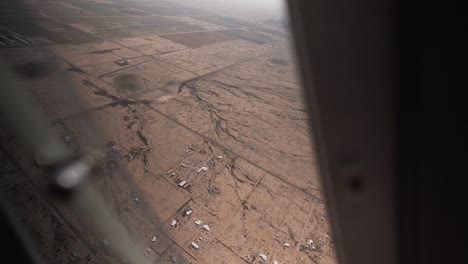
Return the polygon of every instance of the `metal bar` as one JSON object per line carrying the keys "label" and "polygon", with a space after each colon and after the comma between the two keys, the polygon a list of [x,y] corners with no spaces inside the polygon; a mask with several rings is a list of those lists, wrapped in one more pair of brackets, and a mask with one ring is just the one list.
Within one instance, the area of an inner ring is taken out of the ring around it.
{"label": "metal bar", "polygon": [[396,215],[394,206],[395,152],[395,135],[393,91],[394,79],[392,68],[393,62],[391,8],[390,1],[361,0],[355,1],[334,0],[324,1],[297,1],[289,0],[290,14],[298,58],[318,154],[321,174],[326,196],[340,263],[349,264],[392,264],[397,262],[396,237]]}

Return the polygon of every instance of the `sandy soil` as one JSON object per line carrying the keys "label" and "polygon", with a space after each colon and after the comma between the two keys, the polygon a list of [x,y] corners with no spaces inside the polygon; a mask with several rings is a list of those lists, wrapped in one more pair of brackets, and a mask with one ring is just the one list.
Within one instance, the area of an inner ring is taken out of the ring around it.
{"label": "sandy soil", "polygon": [[203,27],[204,29],[211,30],[218,30],[225,29],[225,27],[207,22],[190,17],[186,16],[168,16],[167,18],[173,19],[182,22],[189,24]]}
{"label": "sandy soil", "polygon": [[162,37],[167,39],[181,44],[191,48],[196,48],[215,43],[228,41],[235,40],[236,38],[219,31],[215,31],[213,32],[205,32],[185,33],[179,34],[163,35]]}

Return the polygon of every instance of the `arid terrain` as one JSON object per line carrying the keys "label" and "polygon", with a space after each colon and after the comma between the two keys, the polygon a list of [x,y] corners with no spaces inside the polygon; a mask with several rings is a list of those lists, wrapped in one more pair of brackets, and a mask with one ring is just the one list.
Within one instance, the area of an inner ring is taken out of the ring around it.
{"label": "arid terrain", "polygon": [[[80,153],[93,157],[98,161],[97,171],[90,180],[102,194],[111,209],[144,251],[140,253],[155,263],[336,263],[334,247],[309,129],[308,119],[287,28],[281,20],[269,19],[253,20],[221,12],[221,7],[210,9],[210,1],[161,1],[126,0],[64,1],[25,1],[20,11],[8,1],[0,3],[0,57],[8,63],[30,98],[42,110],[50,125],[64,142]],[[0,190],[13,207],[47,263],[126,263],[109,251],[107,239],[90,230],[68,205],[48,194],[49,176],[19,144],[16,131],[3,121],[0,132]],[[24,21],[34,21],[35,27],[24,26]]]}

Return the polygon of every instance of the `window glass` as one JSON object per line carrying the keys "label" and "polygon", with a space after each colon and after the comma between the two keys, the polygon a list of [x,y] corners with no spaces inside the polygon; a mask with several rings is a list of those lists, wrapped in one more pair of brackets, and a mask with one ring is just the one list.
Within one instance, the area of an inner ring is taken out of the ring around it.
{"label": "window glass", "polygon": [[[140,253],[154,263],[326,263],[337,263],[308,122],[308,116],[298,75],[285,2],[278,0],[142,0],[32,1],[0,1],[0,54],[29,98],[37,106],[64,144],[96,161],[96,168],[89,180],[102,195],[109,209],[131,234],[132,240],[142,248]],[[47,188],[50,178],[35,156],[26,153],[20,146],[16,131],[4,122],[0,134],[2,167],[1,190],[16,208],[20,219],[48,263],[122,263],[126,261],[108,249],[115,242],[88,227],[81,216],[65,202],[49,197]]]}

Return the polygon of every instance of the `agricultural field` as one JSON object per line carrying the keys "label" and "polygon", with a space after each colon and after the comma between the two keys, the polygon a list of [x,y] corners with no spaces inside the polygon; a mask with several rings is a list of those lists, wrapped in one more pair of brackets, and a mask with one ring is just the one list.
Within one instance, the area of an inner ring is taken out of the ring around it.
{"label": "agricultural field", "polygon": [[[152,263],[317,263],[336,264],[335,246],[320,182],[313,144],[294,56],[283,21],[275,17],[255,21],[220,13],[218,8],[209,9],[205,1],[161,1],[127,0],[51,1],[24,0],[21,7],[10,1],[0,4],[0,57],[7,65],[20,89],[42,114],[47,125],[66,146],[96,162],[89,182],[102,196],[108,208],[126,229],[145,257]],[[108,247],[114,242],[91,229],[69,204],[49,194],[50,175],[34,154],[24,148],[12,122],[2,119],[0,125],[0,190],[16,211],[20,222],[47,263],[127,263]]]}

